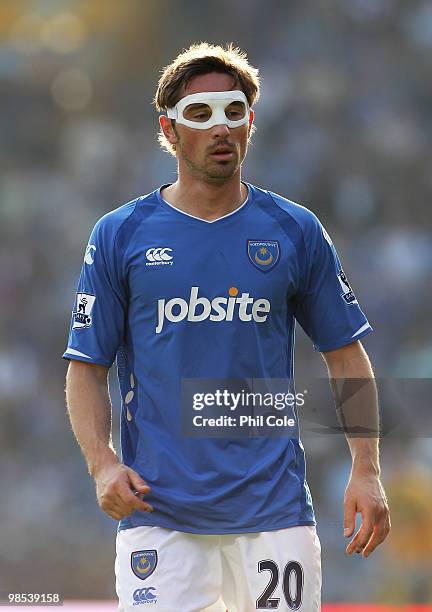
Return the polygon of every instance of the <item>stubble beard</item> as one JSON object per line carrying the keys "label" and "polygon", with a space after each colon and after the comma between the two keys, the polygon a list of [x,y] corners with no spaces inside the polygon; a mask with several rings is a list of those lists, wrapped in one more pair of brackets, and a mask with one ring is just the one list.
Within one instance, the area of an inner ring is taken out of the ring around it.
{"label": "stubble beard", "polygon": [[191,159],[185,151],[180,141],[177,144],[177,152],[181,154],[183,160],[194,175],[198,178],[203,179],[207,182],[223,182],[233,177],[239,169],[243,160],[239,160],[239,155],[237,149],[234,150],[234,159],[227,161],[221,161],[213,160],[210,155],[206,154],[206,157],[203,163],[198,163]]}

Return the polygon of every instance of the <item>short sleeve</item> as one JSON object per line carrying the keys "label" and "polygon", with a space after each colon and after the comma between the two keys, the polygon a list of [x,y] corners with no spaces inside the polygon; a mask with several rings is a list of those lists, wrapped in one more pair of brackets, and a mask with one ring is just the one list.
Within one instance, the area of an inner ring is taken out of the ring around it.
{"label": "short sleeve", "polygon": [[117,351],[123,340],[127,305],[126,292],[122,278],[122,264],[116,248],[116,229],[107,216],[99,221],[92,232],[86,250],[72,312],[68,345],[63,357],[103,365],[110,367],[114,361]]}
{"label": "short sleeve", "polygon": [[342,268],[338,255],[330,237],[316,216],[312,212],[304,232],[305,260],[300,268],[303,270],[300,289],[296,306],[296,319],[314,344],[314,348],[321,352],[334,350],[357,340],[370,332],[372,328],[360,307],[346,275]]}

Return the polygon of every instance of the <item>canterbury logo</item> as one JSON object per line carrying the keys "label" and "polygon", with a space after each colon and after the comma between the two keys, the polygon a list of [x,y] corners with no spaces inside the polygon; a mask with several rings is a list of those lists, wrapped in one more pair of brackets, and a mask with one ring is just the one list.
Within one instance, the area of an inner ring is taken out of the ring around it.
{"label": "canterbury logo", "polygon": [[96,246],[92,244],[88,244],[86,248],[85,256],[84,257],[84,261],[86,264],[91,265],[94,263],[94,255],[96,251]]}
{"label": "canterbury logo", "polygon": [[142,588],[134,590],[133,597],[134,601],[138,603],[145,602],[145,603],[150,602],[157,602],[157,594],[152,592],[156,590],[155,587],[148,587],[146,588]]}
{"label": "canterbury logo", "polygon": [[165,247],[160,247],[156,248],[148,248],[145,255],[147,260],[146,265],[172,265],[173,256],[169,254],[172,253],[172,249]]}
{"label": "canterbury logo", "polygon": [[257,323],[265,322],[271,307],[270,301],[264,298],[253,299],[248,292],[240,295],[237,287],[231,287],[228,291],[228,297],[222,296],[215,297],[211,300],[205,297],[198,297],[199,287],[192,287],[188,301],[182,298],[173,298],[167,301],[163,299],[157,300],[157,325],[155,330],[158,335],[164,327],[165,320],[175,323],[185,320],[192,322],[200,322],[208,319],[213,322],[227,321],[231,322],[235,318],[243,322],[253,321]]}

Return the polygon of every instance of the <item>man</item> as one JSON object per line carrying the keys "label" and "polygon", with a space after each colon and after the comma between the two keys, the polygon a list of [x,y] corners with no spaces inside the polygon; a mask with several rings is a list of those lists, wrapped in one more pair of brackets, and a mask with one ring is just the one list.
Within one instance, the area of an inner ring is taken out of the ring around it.
{"label": "man", "polygon": [[[181,399],[185,381],[195,379],[230,380],[292,379],[295,319],[301,324],[325,359],[331,378],[373,378],[370,363],[359,339],[372,330],[352,292],[329,236],[313,213],[289,200],[241,181],[241,167],[253,129],[253,104],[259,96],[258,72],[238,49],[199,44],[184,52],[162,73],[155,99],[160,115],[160,143],[178,158],[178,181],[127,203],[100,219],[91,236],[79,284],[65,359],[70,359],[66,391],[72,426],[96,484],[99,506],[120,524],[117,536],[116,585],[122,611],[146,604],[167,612],[225,611],[244,612],[260,609],[319,611],[320,607],[320,547],[305,472],[304,452],[297,434],[287,428],[285,434],[276,438],[259,435],[212,437],[208,428],[201,437],[186,436],[181,422],[189,407]],[[356,513],[360,511],[363,523],[346,549],[368,556],[389,532],[388,508],[379,477],[378,438],[349,438],[353,468],[345,495],[345,537],[354,534]],[[116,356],[122,401],[120,460],[111,445],[111,409],[106,375]],[[85,298],[85,313],[78,311]]]}

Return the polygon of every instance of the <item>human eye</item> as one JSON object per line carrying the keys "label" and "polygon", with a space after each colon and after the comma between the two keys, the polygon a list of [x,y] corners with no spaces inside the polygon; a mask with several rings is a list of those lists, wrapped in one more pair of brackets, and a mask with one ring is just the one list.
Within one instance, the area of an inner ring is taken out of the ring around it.
{"label": "human eye", "polygon": [[204,122],[208,120],[211,116],[211,109],[207,105],[199,104],[191,104],[184,109],[183,114],[184,118],[193,121],[200,122]]}
{"label": "human eye", "polygon": [[229,105],[225,108],[225,113],[228,118],[232,120],[239,120],[245,117],[246,110],[245,105],[241,102],[234,102]]}

